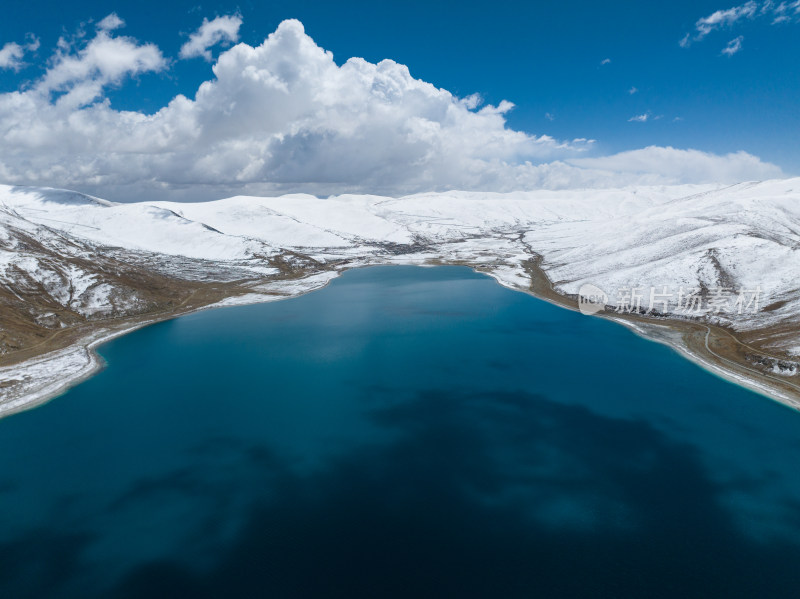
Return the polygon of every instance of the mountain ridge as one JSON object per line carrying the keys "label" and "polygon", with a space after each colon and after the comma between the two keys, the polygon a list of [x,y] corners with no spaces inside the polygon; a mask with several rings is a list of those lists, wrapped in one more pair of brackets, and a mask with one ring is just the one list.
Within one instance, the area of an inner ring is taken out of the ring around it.
{"label": "mountain ridge", "polygon": [[[588,284],[608,293],[604,314],[641,328],[670,322],[673,326],[710,327],[734,335],[741,348],[723,350],[726,356],[754,375],[784,378],[791,389],[800,375],[800,182],[800,178],[738,184],[632,187],[620,189],[514,192],[505,194],[458,191],[417,194],[400,198],[348,195],[325,198],[297,195],[264,198],[241,196],[203,203],[152,202],[116,203],[66,190],[0,186],[0,381],[0,408],[10,402],[23,405],[38,383],[25,373],[25,364],[48,353],[80,348],[86,351],[86,368],[98,366],[88,347],[99,338],[150,322],[218,304],[269,300],[307,291],[323,284],[343,269],[374,264],[463,264],[485,272],[512,288],[541,294],[550,292],[535,283],[536,276],[546,277],[555,301],[574,308],[579,290]],[[659,309],[625,309],[630,302],[619,291],[641,289],[643,302],[671,289],[671,298],[660,297]],[[735,310],[744,290],[760,294],[754,310]],[[680,304],[693,289],[700,310],[682,310]],[[59,378],[55,361],[51,380]]]}

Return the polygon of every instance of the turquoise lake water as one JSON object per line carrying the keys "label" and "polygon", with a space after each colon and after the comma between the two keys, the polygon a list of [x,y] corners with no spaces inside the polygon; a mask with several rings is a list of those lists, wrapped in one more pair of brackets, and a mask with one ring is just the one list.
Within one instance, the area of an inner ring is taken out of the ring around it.
{"label": "turquoise lake water", "polygon": [[350,271],[321,291],[287,301],[203,312],[149,327],[102,346],[107,369],[43,407],[0,421],[0,598],[177,597],[791,597],[800,592],[800,414],[712,376],[665,347],[638,338],[621,326],[565,310],[505,288],[462,267],[381,267]]}

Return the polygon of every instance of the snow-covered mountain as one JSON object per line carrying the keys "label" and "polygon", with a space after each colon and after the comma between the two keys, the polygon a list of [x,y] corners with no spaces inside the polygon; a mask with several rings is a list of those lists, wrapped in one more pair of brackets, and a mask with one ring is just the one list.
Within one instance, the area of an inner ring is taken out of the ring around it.
{"label": "snow-covered mountain", "polygon": [[643,187],[608,190],[535,191],[504,194],[455,192],[420,194],[406,197],[340,196],[324,199],[299,194],[273,198],[239,197],[204,203],[147,202],[117,204],[68,191],[0,186],[0,329],[0,364],[29,358],[56,333],[97,324],[214,303],[230,296],[253,301],[319,284],[343,268],[376,263],[462,263],[482,268],[509,286],[529,289],[531,259],[548,275],[556,292],[572,296],[588,283],[605,292],[611,305],[621,312],[655,312],[659,316],[721,325],[744,336],[746,342],[787,360],[784,374],[791,375],[791,358],[800,355],[800,178],[728,186]]}

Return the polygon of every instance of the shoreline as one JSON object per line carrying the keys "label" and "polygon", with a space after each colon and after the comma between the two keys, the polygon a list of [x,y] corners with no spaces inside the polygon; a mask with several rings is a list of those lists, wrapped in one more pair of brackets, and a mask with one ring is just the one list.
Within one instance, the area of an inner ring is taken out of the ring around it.
{"label": "shoreline", "polygon": [[80,353],[85,355],[85,365],[76,373],[65,380],[55,380],[22,396],[5,403],[0,403],[0,418],[37,408],[64,394],[74,387],[87,380],[105,368],[106,362],[97,350],[100,345],[144,327],[154,324],[160,320],[153,320],[134,325],[124,329],[97,335],[95,339],[89,341],[83,340],[68,348],[47,353],[20,363],[0,368],[0,376],[8,370],[35,366],[55,361],[70,354]]}
{"label": "shoreline", "polygon": [[[726,381],[748,389],[790,409],[800,412],[800,386],[788,380],[779,379],[719,355],[708,346],[708,338],[713,334],[725,334],[737,343],[742,344],[733,332],[716,325],[666,317],[656,319],[634,314],[620,314],[601,312],[593,316],[608,320],[625,327],[641,338],[670,347],[683,358]],[[502,285],[575,312],[580,312],[576,300],[555,290],[547,274],[539,266],[538,256],[529,263],[527,270],[531,277],[531,286],[528,290],[505,282],[488,270],[474,269],[489,275]],[[696,333],[698,328],[705,330],[703,347],[693,347],[690,336]],[[666,335],[660,329],[665,329],[670,334]]]}
{"label": "shoreline", "polygon": [[[734,373],[732,369],[726,369],[703,357],[700,353],[693,351],[689,346],[664,337],[660,335],[654,335],[641,326],[623,319],[617,319],[612,316],[607,318],[627,328],[644,339],[670,347],[685,359],[695,364],[714,375],[726,381],[748,389],[792,410],[800,411],[800,398],[779,391],[774,387],[765,382],[760,381],[759,378],[769,376],[762,373],[757,373],[750,377]],[[654,327],[661,326],[679,335],[679,331],[668,324],[653,324],[648,326]],[[790,381],[778,381],[785,384],[791,385]],[[717,359],[725,359],[714,354]],[[704,325],[710,330],[710,326]]]}
{"label": "shoreline", "polygon": [[[489,276],[499,285],[573,311],[579,311],[575,300],[555,290],[546,273],[539,266],[536,258],[523,267],[531,279],[528,290],[502,276],[498,270],[466,263],[436,259],[432,261],[394,260],[351,264],[344,268],[325,270],[291,281],[283,281],[269,289],[254,287],[247,293],[234,293],[219,301],[154,317],[131,318],[127,325],[117,329],[99,328],[78,339],[66,347],[32,357],[21,362],[0,367],[0,376],[11,372],[20,382],[13,397],[3,398],[5,387],[0,387],[0,419],[47,404],[104,369],[107,364],[97,350],[101,345],[150,325],[213,308],[230,307],[291,299],[322,289],[347,270],[376,266],[406,265],[431,267],[441,265],[466,266],[475,272]],[[600,312],[597,316],[625,327],[641,338],[668,346],[682,357],[720,378],[766,397],[792,410],[800,411],[800,388],[789,381],[777,379],[716,354],[709,346],[708,341],[715,327],[704,323],[665,318],[655,320],[636,315],[617,315]],[[53,368],[63,368],[63,362],[71,357],[84,359],[73,373],[52,375]],[[28,390],[25,379],[42,374],[36,372],[38,366],[47,372],[44,382]],[[697,333],[697,328],[706,328],[704,348],[693,347],[692,335]],[[729,331],[721,329],[737,342],[742,343]]]}
{"label": "shoreline", "polygon": [[[0,419],[42,406],[59,397],[104,369],[107,364],[98,351],[99,347],[110,341],[151,325],[212,309],[266,303],[296,298],[323,288],[342,273],[333,269],[311,274],[297,281],[285,280],[277,288],[261,289],[257,286],[250,289],[250,293],[234,293],[220,300],[204,305],[188,308],[181,306],[175,312],[125,319],[125,325],[118,328],[99,328],[77,339],[67,347],[51,351],[14,363],[0,367],[0,377],[9,373],[25,376],[25,371],[34,370],[41,365],[49,370],[61,366],[58,361],[80,353],[84,364],[75,372],[65,377],[52,377],[28,392],[24,388],[13,397],[3,398],[5,387],[0,386]],[[292,290],[290,285],[299,281],[306,284]]]}

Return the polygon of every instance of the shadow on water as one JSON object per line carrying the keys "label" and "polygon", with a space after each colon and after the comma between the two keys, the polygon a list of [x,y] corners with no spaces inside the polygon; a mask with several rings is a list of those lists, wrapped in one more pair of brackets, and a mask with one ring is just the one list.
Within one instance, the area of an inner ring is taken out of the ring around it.
{"label": "shadow on water", "polygon": [[800,492],[797,474],[799,424],[769,402],[715,379],[661,347],[638,339],[621,328],[558,309],[507,290],[464,269],[389,268],[350,272],[320,293],[272,305],[212,311],[146,329],[103,347],[110,368],[49,406],[3,421],[0,430],[0,596],[18,599],[285,597],[726,597],[791,597],[800,586]]}
{"label": "shadow on water", "polygon": [[[261,489],[241,508],[244,519],[230,538],[209,549],[200,568],[190,560],[160,560],[138,565],[97,597],[352,597],[356,596],[563,597],[777,597],[799,587],[798,545],[762,544],[741,534],[717,498],[726,491],[712,483],[691,447],[673,442],[646,423],[600,416],[582,407],[563,405],[526,393],[476,394],[428,391],[408,401],[373,409],[371,419],[396,435],[390,443],[360,445],[313,472],[301,474],[267,448],[215,441],[216,451],[199,450],[195,467],[158,480],[140,481],[108,507],[112,512],[172,494],[209,497],[209,527],[236,490],[208,479],[210,461],[217,460],[222,446],[248,464],[252,479],[262,481]],[[0,584],[13,596],[60,596],[57,590],[69,587],[70,573],[81,569],[80,556],[91,534],[59,538],[36,531],[0,548]],[[193,532],[199,537],[209,534],[205,528]]]}

